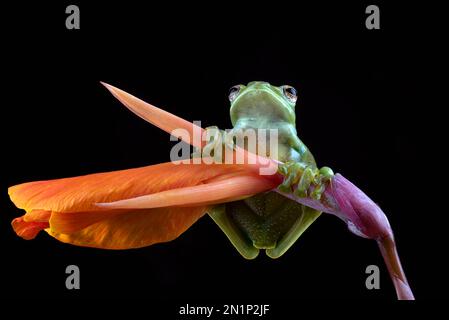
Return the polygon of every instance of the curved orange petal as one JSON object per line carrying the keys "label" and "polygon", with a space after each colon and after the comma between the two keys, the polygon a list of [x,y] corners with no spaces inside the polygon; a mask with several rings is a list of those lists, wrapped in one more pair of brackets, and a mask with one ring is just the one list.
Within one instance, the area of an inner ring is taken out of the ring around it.
{"label": "curved orange petal", "polygon": [[105,211],[82,212],[52,212],[51,217],[49,220],[49,226],[52,231],[58,233],[72,233],[77,232],[91,225],[112,217],[118,214],[127,213],[129,211],[109,210],[103,210]]}
{"label": "curved orange petal", "polygon": [[108,249],[127,249],[147,246],[155,243],[173,240],[186,230],[206,212],[206,206],[196,206],[198,207],[181,208],[171,207],[165,208],[138,210],[109,210],[89,212],[54,212],[35,210],[21,217],[14,219],[12,223],[13,228],[17,235],[26,240],[34,239],[39,232],[44,229],[50,235],[63,242],[84,246]]}
{"label": "curved orange petal", "polygon": [[[11,187],[9,193],[13,202],[20,208],[24,208],[27,212],[24,216],[14,220],[12,224],[17,234],[25,239],[33,239],[40,230],[44,229],[52,236],[62,241],[78,245],[102,248],[119,249],[142,247],[155,243],[172,240],[187,229],[206,212],[207,206],[220,200],[224,202],[233,200],[270,189],[280,182],[275,177],[261,177],[254,174],[254,170],[248,165],[206,164],[181,164],[166,163],[157,165],[134,169],[88,175],[79,177],[27,183]],[[94,203],[119,201],[126,199],[150,196],[157,200],[157,208],[128,209],[108,208],[100,208]]]}
{"label": "curved orange petal", "polygon": [[24,220],[24,217],[18,217],[13,220],[11,224],[16,234],[24,239],[29,240],[34,239],[39,232],[44,229],[49,227],[49,223],[47,222],[28,222]]}
{"label": "curved orange petal", "polygon": [[[126,214],[113,214],[107,218],[91,225],[76,232],[66,233],[60,233],[51,228],[44,230],[50,235],[63,242],[81,246],[109,249],[124,249],[137,248],[151,245],[157,243],[169,241],[176,238],[185,231],[202,216],[206,213],[206,206],[201,207],[190,207],[182,208],[172,207],[152,209],[135,210]],[[59,228],[66,218],[71,219],[69,214],[60,213],[58,214],[53,214],[49,224],[59,224]]]}
{"label": "curved orange petal", "polygon": [[26,222],[48,222],[50,218],[51,214],[51,212],[50,211],[40,210],[31,210],[33,211],[28,212],[23,216],[23,220]]}
{"label": "curved orange petal", "polygon": [[18,208],[24,209],[28,212],[35,210],[40,210],[56,212],[74,212],[97,211],[103,210],[94,204],[97,203],[112,202],[152,194],[163,191],[197,185],[213,178],[231,176],[238,174],[244,175],[252,171],[249,165],[209,164],[183,164],[164,163],[140,168],[87,175],[77,177],[26,183],[11,187],[7,190],[11,199]]}

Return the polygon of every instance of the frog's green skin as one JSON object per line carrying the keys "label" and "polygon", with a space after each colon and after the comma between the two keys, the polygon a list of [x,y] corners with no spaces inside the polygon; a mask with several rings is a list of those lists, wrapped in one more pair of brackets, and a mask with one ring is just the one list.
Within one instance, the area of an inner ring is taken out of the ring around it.
{"label": "frog's green skin", "polygon": [[[254,259],[258,254],[260,249],[266,249],[266,254],[272,258],[277,258],[286,252],[301,235],[319,216],[320,212],[302,205],[283,196],[276,192],[261,193],[249,198],[216,206],[209,210],[209,214],[226,235],[242,256],[248,259]],[[285,86],[275,87],[266,82],[252,82],[245,86],[240,84],[238,92],[232,98],[230,112],[233,129],[278,129],[278,161],[294,163],[315,172],[317,171],[316,163],[311,153],[298,137],[295,125],[295,100],[284,91]],[[308,188],[310,182],[305,186]]]}

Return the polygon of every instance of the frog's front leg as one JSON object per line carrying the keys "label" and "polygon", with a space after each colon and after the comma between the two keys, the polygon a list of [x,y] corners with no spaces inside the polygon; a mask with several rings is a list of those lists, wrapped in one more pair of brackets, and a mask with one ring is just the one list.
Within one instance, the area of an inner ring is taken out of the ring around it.
{"label": "frog's front leg", "polygon": [[[297,196],[301,197],[305,197],[309,196],[314,199],[319,200],[326,187],[327,183],[334,175],[333,171],[328,167],[323,167],[319,169],[314,166],[309,165],[299,162],[295,162],[291,161],[284,164],[279,167],[279,172],[285,177],[283,182],[279,187],[280,190],[284,192],[293,192],[293,186],[297,184],[296,190],[294,191]],[[313,190],[309,193],[310,186],[313,186]]]}

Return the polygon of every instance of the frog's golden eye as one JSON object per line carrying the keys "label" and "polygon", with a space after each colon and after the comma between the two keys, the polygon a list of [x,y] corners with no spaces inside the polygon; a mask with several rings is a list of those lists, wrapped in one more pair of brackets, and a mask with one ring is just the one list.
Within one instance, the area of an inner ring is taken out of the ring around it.
{"label": "frog's golden eye", "polygon": [[291,86],[286,85],[284,86],[283,87],[283,92],[285,97],[292,103],[296,103],[297,99],[297,92],[295,88]]}
{"label": "frog's golden eye", "polygon": [[240,91],[240,85],[236,85],[232,87],[231,87],[229,91],[229,99],[231,103],[236,98]]}

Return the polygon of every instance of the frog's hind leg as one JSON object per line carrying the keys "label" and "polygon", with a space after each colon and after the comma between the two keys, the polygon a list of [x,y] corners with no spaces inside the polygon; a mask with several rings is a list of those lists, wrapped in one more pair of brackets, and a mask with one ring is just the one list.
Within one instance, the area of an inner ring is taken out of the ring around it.
{"label": "frog's hind leg", "polygon": [[244,258],[249,259],[253,259],[257,257],[259,253],[259,249],[255,248],[252,244],[238,228],[226,213],[225,205],[218,205],[208,210],[208,214],[226,235],[230,241],[237,250]]}
{"label": "frog's hind leg", "polygon": [[274,259],[279,257],[283,255],[297,240],[308,227],[320,216],[321,212],[315,210],[311,208],[305,206],[301,206],[302,214],[298,218],[292,227],[281,239],[277,244],[275,248],[266,250],[267,256]]}

